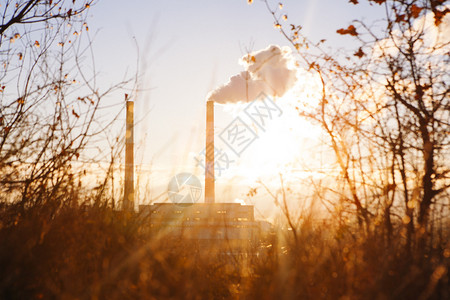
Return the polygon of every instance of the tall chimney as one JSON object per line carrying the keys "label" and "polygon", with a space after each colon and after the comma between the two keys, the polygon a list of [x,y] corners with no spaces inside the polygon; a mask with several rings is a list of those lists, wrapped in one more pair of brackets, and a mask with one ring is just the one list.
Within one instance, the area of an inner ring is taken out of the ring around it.
{"label": "tall chimney", "polygon": [[[134,211],[134,101],[126,101],[126,133],[125,140],[126,138],[125,159],[125,177],[124,196],[122,209],[129,211]],[[127,98],[128,94],[124,97]]]}
{"label": "tall chimney", "polygon": [[205,162],[205,203],[214,203],[215,201],[214,163],[214,101],[207,101],[206,126],[206,139]]}

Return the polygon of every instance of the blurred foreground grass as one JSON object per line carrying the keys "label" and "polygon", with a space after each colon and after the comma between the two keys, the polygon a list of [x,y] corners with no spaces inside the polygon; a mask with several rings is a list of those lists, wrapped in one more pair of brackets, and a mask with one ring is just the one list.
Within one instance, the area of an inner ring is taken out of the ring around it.
{"label": "blurred foreground grass", "polygon": [[146,220],[138,214],[125,214],[114,211],[109,208],[90,205],[55,205],[50,202],[26,208],[18,204],[2,205],[0,209],[0,299],[7,299],[449,299],[449,276],[450,244],[445,236],[428,248],[406,251],[403,242],[402,231],[394,232],[389,245],[377,235],[367,237],[346,226],[333,225],[333,220],[320,225],[307,220],[298,226],[296,241],[290,231],[278,230],[276,235],[265,241],[265,251],[241,256],[229,256],[197,247],[196,243],[165,237],[154,239],[146,228]]}

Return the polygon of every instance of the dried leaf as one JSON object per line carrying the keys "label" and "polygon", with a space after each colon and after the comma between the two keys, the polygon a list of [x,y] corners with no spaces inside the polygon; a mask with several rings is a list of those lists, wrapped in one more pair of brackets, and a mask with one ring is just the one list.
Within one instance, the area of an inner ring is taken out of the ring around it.
{"label": "dried leaf", "polygon": [[396,18],[395,22],[398,23],[404,21],[405,21],[405,14],[400,14],[402,15],[397,15]]}
{"label": "dried leaf", "polygon": [[357,56],[359,58],[363,57],[365,54],[362,49],[361,46],[358,51],[354,53],[354,56]]}
{"label": "dried leaf", "polygon": [[419,15],[423,8],[418,6],[414,4],[412,4],[410,8],[411,16],[414,18],[418,18]]}
{"label": "dried leaf", "polygon": [[76,111],[72,109],[72,114],[77,118],[81,117],[75,112]]}
{"label": "dried leaf", "polygon": [[352,25],[349,25],[347,29],[343,29],[343,28],[337,30],[337,33],[342,35],[349,34],[353,36],[357,36],[359,34],[356,32],[356,28]]}
{"label": "dried leaf", "polygon": [[442,20],[445,15],[449,12],[450,12],[450,9],[447,8],[443,11],[436,10],[432,12],[434,12],[435,25],[438,26],[442,23]]}

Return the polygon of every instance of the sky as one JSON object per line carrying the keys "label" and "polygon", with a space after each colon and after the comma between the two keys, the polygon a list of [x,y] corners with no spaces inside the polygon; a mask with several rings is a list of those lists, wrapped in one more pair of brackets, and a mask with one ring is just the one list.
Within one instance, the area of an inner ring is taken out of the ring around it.
{"label": "sky", "polygon": [[[139,203],[164,200],[167,184],[174,175],[181,172],[191,172],[203,180],[203,171],[194,158],[203,150],[205,141],[205,120],[206,100],[208,93],[244,70],[238,60],[249,52],[264,49],[270,45],[289,46],[288,42],[274,26],[273,20],[263,2],[256,0],[250,5],[245,0],[211,1],[194,0],[190,1],[173,0],[157,1],[131,0],[102,0],[91,8],[88,20],[90,31],[95,33],[94,44],[95,61],[100,80],[106,87],[122,79],[124,74],[133,75],[138,68],[141,76],[139,93],[133,95],[138,123],[135,130],[136,162],[140,170],[140,183],[151,188],[150,196],[140,195]],[[318,154],[316,145],[320,139],[321,131],[296,116],[293,101],[280,99],[277,102],[283,113],[279,118],[273,120],[255,142],[248,147],[243,155],[237,158],[235,164],[217,178],[216,187],[221,202],[238,201],[250,202],[264,211],[269,211],[268,199],[259,201],[245,197],[250,188],[258,186],[258,182],[266,183],[275,189],[279,178],[278,174],[288,170],[307,168],[301,161],[313,162],[314,167],[326,165],[326,150]],[[325,38],[329,46],[335,48],[352,46],[352,38],[339,36],[335,30],[348,26],[353,19],[362,19],[370,23],[383,15],[382,7],[363,4],[356,6],[345,0],[285,0],[282,12],[288,16],[287,24],[293,23],[303,26],[303,32],[315,42]],[[241,115],[245,105],[216,105],[216,137],[236,117]],[[315,91],[309,90],[314,84],[305,72],[301,93],[306,97]],[[303,180],[301,171],[289,179],[294,183]],[[113,104],[124,100],[119,94],[115,99],[106,99]],[[278,1],[269,1],[272,7],[278,6]]]}

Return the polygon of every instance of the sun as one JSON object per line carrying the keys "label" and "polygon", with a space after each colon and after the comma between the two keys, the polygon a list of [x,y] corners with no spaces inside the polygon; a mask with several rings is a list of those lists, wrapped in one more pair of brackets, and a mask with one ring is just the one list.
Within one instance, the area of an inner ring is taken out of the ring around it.
{"label": "sun", "polygon": [[250,179],[250,181],[258,180],[258,178],[269,177],[282,173],[288,176],[292,171],[308,168],[311,162],[318,159],[318,149],[322,139],[322,132],[320,126],[300,115],[300,110],[312,109],[316,106],[320,98],[320,84],[314,76],[309,76],[302,74],[299,81],[295,87],[284,96],[274,100],[276,104],[282,112],[280,116],[274,117],[267,122],[267,126],[263,130],[255,126],[251,127],[257,132],[258,137],[249,147],[238,160],[236,167],[231,170],[233,174],[229,174]]}

